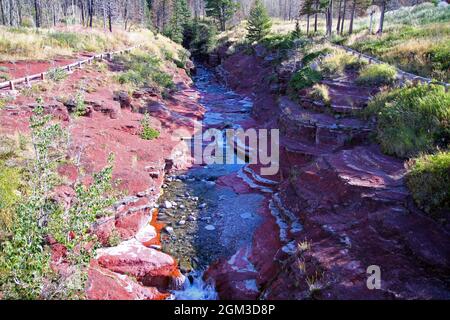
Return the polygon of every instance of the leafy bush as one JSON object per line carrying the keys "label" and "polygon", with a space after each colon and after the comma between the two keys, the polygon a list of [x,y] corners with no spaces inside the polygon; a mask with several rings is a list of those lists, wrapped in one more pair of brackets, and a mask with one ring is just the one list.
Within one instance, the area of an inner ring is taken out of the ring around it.
{"label": "leafy bush", "polygon": [[391,84],[396,80],[397,72],[395,68],[389,65],[385,64],[371,64],[373,65],[368,65],[362,69],[357,79],[357,83],[361,85],[374,86],[387,85]]}
{"label": "leafy bush", "polygon": [[[34,155],[32,162],[26,167],[29,171],[27,183],[30,191],[17,205],[11,228],[11,235],[4,241],[0,240],[0,290],[4,299],[63,299],[83,297],[88,264],[91,258],[95,254],[96,240],[89,230],[95,220],[106,213],[107,209],[115,202],[114,198],[106,195],[111,193],[112,165],[112,157],[108,166],[93,176],[93,182],[88,186],[77,182],[75,189],[76,195],[69,208],[63,208],[54,200],[52,192],[59,183],[59,178],[56,167],[65,156],[64,147],[67,135],[58,123],[54,123],[51,116],[44,113],[41,99],[38,106],[34,109],[30,124]],[[50,267],[51,258],[48,235],[67,248],[66,261],[69,265],[67,274],[55,274]]]}
{"label": "leafy bush", "polygon": [[9,75],[7,74],[0,74],[0,81],[7,81],[11,79]]}
{"label": "leafy bush", "polygon": [[294,42],[295,38],[293,38],[291,34],[268,34],[261,42],[267,49],[272,50],[286,50],[294,48]]}
{"label": "leafy bush", "polygon": [[316,50],[312,52],[307,54],[302,58],[302,62],[304,65],[308,65],[315,60],[332,52],[330,48],[326,48],[321,50]]}
{"label": "leafy bush", "polygon": [[48,78],[53,81],[58,82],[62,81],[67,78],[68,74],[67,74],[66,70],[65,70],[61,68],[54,68],[50,70],[47,75]]}
{"label": "leafy bush", "polygon": [[406,178],[407,184],[418,207],[423,210],[431,216],[438,219],[445,212],[450,212],[450,151],[437,153],[433,155],[425,155],[413,160]]}
{"label": "leafy bush", "polygon": [[386,153],[395,155],[401,157],[411,157],[423,152],[427,152],[434,151],[438,145],[443,148],[447,148],[450,142],[450,93],[446,92],[444,87],[439,85],[427,85],[410,86],[402,88],[398,88],[391,91],[379,94],[370,102],[368,107],[363,112],[363,116],[375,116],[378,118],[377,125],[377,139]]}
{"label": "leafy bush", "polygon": [[147,140],[151,140],[156,139],[160,136],[160,132],[157,130],[151,127],[150,122],[149,115],[146,113],[141,121],[141,131],[140,135],[142,139]]}
{"label": "leafy bush", "polygon": [[296,91],[306,88],[310,87],[321,80],[322,76],[320,72],[312,69],[311,67],[305,67],[295,73],[291,78],[289,82],[289,88]]}
{"label": "leafy bush", "polygon": [[85,102],[84,95],[81,91],[77,93],[74,100],[75,102],[75,115],[78,116],[83,116],[86,114],[87,110],[87,108]]}

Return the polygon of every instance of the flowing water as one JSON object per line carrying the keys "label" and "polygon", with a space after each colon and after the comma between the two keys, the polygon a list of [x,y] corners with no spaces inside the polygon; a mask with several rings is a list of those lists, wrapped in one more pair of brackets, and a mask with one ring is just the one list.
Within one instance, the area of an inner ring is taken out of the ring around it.
{"label": "flowing water", "polygon": [[[217,295],[212,285],[204,283],[202,279],[203,271],[211,264],[221,258],[229,258],[238,250],[251,242],[254,231],[261,221],[257,212],[265,197],[258,192],[239,194],[231,188],[216,182],[222,177],[239,173],[243,168],[244,164],[218,164],[206,166],[197,166],[185,172],[180,172],[173,176],[168,177],[164,186],[164,193],[160,201],[160,211],[159,218],[166,226],[162,239],[163,250],[173,256],[179,261],[181,270],[187,277],[184,290],[173,292],[174,298],[183,300],[210,299],[216,299]],[[252,106],[251,100],[235,93],[218,82],[211,71],[200,67],[194,81],[197,89],[201,95],[201,102],[206,109],[203,126],[219,128],[238,128],[243,123],[250,120],[250,113]],[[225,152],[234,152],[228,146],[224,146]],[[238,183],[245,184],[243,180],[237,179]]]}

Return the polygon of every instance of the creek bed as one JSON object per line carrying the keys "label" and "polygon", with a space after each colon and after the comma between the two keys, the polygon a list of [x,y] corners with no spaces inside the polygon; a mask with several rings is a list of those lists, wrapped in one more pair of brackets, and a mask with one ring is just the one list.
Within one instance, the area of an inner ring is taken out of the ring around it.
{"label": "creek bed", "polygon": [[[217,298],[213,288],[202,280],[203,272],[213,263],[222,258],[228,258],[243,246],[251,243],[254,231],[261,222],[261,218],[256,211],[262,206],[265,197],[258,192],[238,194],[231,188],[217,183],[220,177],[235,174],[243,168],[243,164],[220,164],[205,166],[197,166],[185,172],[178,172],[172,176],[168,176],[163,187],[164,192],[159,201],[159,221],[165,224],[162,236],[162,250],[178,260],[181,270],[189,279],[184,290],[174,293],[174,299],[213,299]],[[215,80],[213,73],[200,67],[194,81],[201,96],[201,103],[205,106],[206,111],[203,123],[204,127],[231,127],[238,128],[241,123],[249,120],[252,104],[250,100],[233,92]],[[242,185],[246,182],[238,180]]]}

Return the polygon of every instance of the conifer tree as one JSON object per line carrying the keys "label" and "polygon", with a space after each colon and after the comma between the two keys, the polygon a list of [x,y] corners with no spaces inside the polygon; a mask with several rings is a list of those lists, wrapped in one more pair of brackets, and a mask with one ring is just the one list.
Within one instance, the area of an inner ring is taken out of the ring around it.
{"label": "conifer tree", "polygon": [[246,38],[252,42],[259,41],[269,34],[271,29],[272,23],[266,9],[260,0],[256,0],[256,1],[250,12],[247,29],[248,33]]}

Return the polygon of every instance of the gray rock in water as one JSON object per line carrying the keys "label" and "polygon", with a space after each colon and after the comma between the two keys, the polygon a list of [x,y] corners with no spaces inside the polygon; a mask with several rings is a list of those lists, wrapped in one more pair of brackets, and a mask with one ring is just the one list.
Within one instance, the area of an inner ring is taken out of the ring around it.
{"label": "gray rock in water", "polygon": [[211,225],[207,225],[206,227],[205,225],[205,229],[209,231],[214,231],[216,229],[215,226]]}
{"label": "gray rock in water", "polygon": [[199,208],[202,209],[206,208],[207,204],[205,203],[201,203],[203,204],[199,205]]}
{"label": "gray rock in water", "polygon": [[167,226],[163,229],[169,234],[172,235],[174,234],[174,229],[172,227]]}
{"label": "gray rock in water", "polygon": [[169,209],[173,207],[173,204],[169,201],[166,200],[164,203],[165,208]]}
{"label": "gray rock in water", "polygon": [[178,225],[182,226],[186,224],[186,221],[184,220],[180,220],[178,223]]}
{"label": "gray rock in water", "polygon": [[253,216],[252,215],[251,213],[244,213],[239,216],[243,219],[249,219]]}

